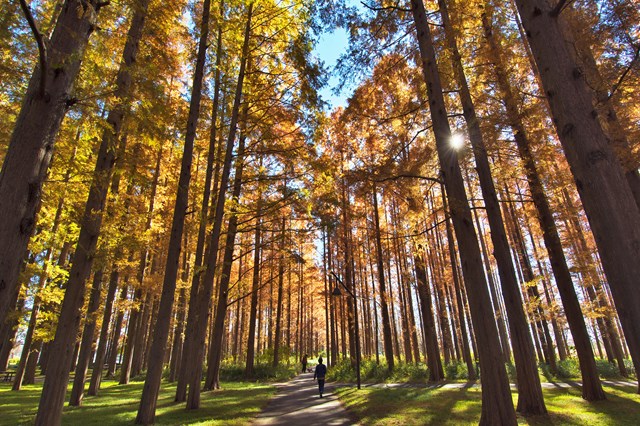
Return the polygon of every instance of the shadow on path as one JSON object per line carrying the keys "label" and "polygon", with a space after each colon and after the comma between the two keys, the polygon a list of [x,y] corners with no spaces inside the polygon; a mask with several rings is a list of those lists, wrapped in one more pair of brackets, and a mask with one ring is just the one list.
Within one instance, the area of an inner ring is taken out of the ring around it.
{"label": "shadow on path", "polygon": [[357,423],[344,408],[333,391],[334,387],[330,383],[325,386],[324,398],[319,398],[317,382],[313,380],[313,375],[309,373],[303,373],[287,383],[277,384],[278,392],[252,424],[257,425],[289,425],[293,426],[330,425],[353,425]]}

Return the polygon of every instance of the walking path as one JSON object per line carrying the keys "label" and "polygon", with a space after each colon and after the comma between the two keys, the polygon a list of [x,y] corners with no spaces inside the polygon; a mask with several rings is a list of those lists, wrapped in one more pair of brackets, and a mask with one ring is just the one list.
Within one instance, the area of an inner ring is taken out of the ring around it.
{"label": "walking path", "polygon": [[304,372],[291,381],[276,385],[278,389],[277,393],[253,423],[253,425],[278,425],[301,426],[324,425],[354,425],[358,423],[350,416],[333,392],[335,385],[330,383],[325,386],[323,398],[319,398],[317,382],[313,380],[313,374]]}

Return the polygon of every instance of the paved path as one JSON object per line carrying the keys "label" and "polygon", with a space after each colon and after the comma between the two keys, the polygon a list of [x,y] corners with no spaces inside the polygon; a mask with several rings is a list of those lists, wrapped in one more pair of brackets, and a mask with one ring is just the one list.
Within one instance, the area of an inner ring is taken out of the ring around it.
{"label": "paved path", "polygon": [[324,398],[319,398],[317,382],[312,380],[313,374],[304,372],[291,381],[276,385],[278,389],[277,393],[253,423],[253,425],[280,425],[301,426],[324,425],[356,425],[356,421],[348,414],[333,391],[335,386],[330,383],[325,386]]}

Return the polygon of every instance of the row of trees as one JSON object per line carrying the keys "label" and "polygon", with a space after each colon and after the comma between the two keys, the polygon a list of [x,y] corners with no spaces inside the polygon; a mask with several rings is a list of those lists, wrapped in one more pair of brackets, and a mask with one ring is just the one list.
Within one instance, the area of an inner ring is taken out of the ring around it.
{"label": "row of trees", "polygon": [[[543,362],[554,373],[557,360],[578,357],[585,400],[605,399],[596,369],[595,354],[616,364],[623,377],[640,367],[639,299],[632,286],[637,275],[640,225],[637,156],[637,9],[616,0],[601,2],[491,1],[379,2],[352,9],[338,3],[246,2],[225,0],[165,5],[152,0],[134,0],[117,5],[98,2],[43,2],[32,12],[26,3],[2,5],[2,50],[35,59],[36,71],[7,74],[3,97],[3,167],[0,179],[0,319],[0,365],[5,367],[20,323],[26,333],[14,388],[33,381],[38,364],[46,377],[36,424],[59,424],[70,371],[76,372],[70,404],[81,404],[87,380],[91,396],[99,393],[101,377],[118,375],[121,384],[142,373],[145,379],[137,423],[153,423],[163,369],[177,385],[176,400],[198,409],[201,390],[217,389],[223,360],[243,365],[245,378],[255,377],[257,362],[277,366],[305,353],[325,351],[330,364],[359,352],[394,369],[396,362],[427,363],[430,380],[443,380],[443,363],[464,362],[472,380],[482,374],[482,424],[515,424],[515,410],[527,415],[546,413],[536,364]],[[349,26],[351,47],[338,65],[346,79],[366,75],[345,107],[323,116],[316,91],[327,79],[310,52],[320,24]],[[513,408],[505,364],[512,359],[517,372],[518,404]],[[338,274],[355,297],[331,298]],[[7,53],[6,69],[19,70],[19,56]],[[27,20],[17,19],[20,5]],[[459,136],[465,144],[451,147]]]}

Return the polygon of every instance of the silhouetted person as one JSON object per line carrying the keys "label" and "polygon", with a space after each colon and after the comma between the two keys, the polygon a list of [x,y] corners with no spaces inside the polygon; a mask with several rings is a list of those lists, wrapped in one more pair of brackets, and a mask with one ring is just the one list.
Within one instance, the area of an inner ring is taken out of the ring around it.
{"label": "silhouetted person", "polygon": [[327,370],[327,366],[322,363],[323,361],[322,357],[318,357],[318,364],[315,368],[314,377],[314,381],[316,378],[318,382],[320,398],[323,397],[325,378]]}
{"label": "silhouetted person", "polygon": [[307,354],[306,354],[302,357],[301,361],[302,367],[302,373],[306,372],[307,364]]}

